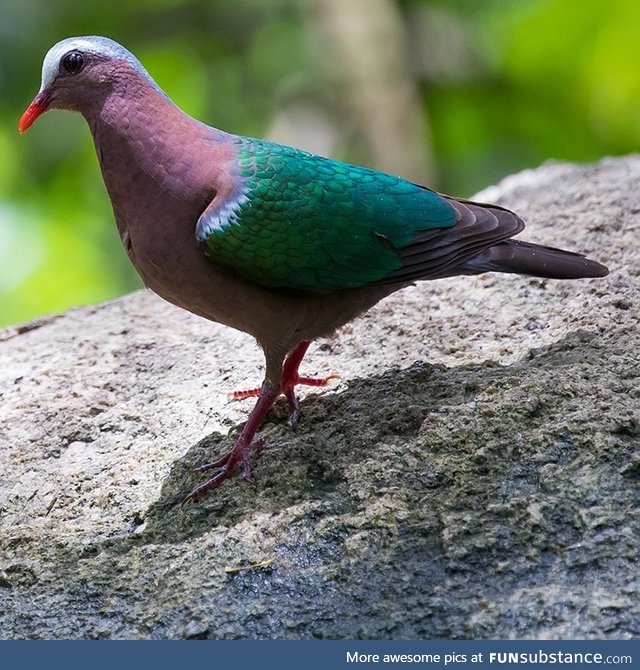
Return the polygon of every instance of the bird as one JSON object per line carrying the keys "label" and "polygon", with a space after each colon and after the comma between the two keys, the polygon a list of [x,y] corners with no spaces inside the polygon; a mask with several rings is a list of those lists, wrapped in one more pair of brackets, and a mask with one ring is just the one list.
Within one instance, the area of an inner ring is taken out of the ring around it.
{"label": "bird", "polygon": [[22,135],[46,110],[59,109],[79,112],[87,120],[123,247],[147,287],[166,300],[197,315],[253,335],[265,356],[265,375],[261,387],[235,393],[236,398],[258,397],[230,452],[199,469],[211,475],[183,498],[194,501],[239,473],[252,481],[251,453],[263,445],[257,433],[278,397],[285,396],[292,427],[299,419],[296,385],[325,386],[332,380],[302,376],[298,369],[311,342],[336,331],[389,295],[418,281],[496,272],[555,279],[598,278],[608,274],[608,268],[582,254],[514,239],[526,226],[520,216],[502,206],[455,198],[393,175],[331,159],[266,140],[231,134],[195,120],[173,103],[129,50],[106,36],[64,38],[49,49],[43,61],[41,87],[21,117],[18,130]]}

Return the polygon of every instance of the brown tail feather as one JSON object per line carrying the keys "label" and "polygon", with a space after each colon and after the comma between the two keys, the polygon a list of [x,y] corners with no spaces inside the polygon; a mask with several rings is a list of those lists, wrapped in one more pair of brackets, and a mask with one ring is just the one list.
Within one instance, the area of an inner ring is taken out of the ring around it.
{"label": "brown tail feather", "polygon": [[586,258],[580,254],[559,249],[516,240],[507,240],[485,250],[471,260],[467,261],[466,266],[478,273],[491,271],[496,272],[513,273],[545,278],[562,279],[574,279],[606,276],[609,272],[606,267],[595,261]]}

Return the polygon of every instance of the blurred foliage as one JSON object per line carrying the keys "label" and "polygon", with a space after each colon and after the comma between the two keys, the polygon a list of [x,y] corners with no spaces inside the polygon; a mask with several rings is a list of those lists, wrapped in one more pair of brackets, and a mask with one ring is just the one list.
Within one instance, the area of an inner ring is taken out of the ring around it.
{"label": "blurred foliage", "polygon": [[[75,0],[2,0],[0,14],[0,325],[116,296],[141,285],[122,251],[86,127],[80,116],[54,111],[20,139],[16,130],[17,120],[38,87],[42,57],[51,45],[66,35],[105,34],[128,46],[173,99],[190,114],[224,129],[241,134],[270,137],[308,148],[324,147],[337,158],[372,164],[365,140],[357,135],[358,119],[348,118],[327,64],[322,42],[314,32],[314,6],[324,0],[139,0],[135,3],[82,3]],[[638,38],[640,31],[640,4],[635,0],[584,0],[580,3],[552,0],[387,0],[401,19],[408,68],[429,126],[424,151],[432,154],[437,176],[431,187],[465,196],[507,174],[551,158],[584,161],[637,150],[640,143],[640,88]],[[366,0],[344,0],[361,5],[363,21],[370,6]]]}

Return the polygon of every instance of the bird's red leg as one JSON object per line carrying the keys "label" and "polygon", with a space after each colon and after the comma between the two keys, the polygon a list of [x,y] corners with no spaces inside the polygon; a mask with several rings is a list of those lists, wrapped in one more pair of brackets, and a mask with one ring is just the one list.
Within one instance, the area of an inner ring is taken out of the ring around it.
{"label": "bird's red leg", "polygon": [[282,386],[282,393],[284,394],[290,409],[289,420],[289,424],[293,427],[296,425],[299,418],[299,406],[295,392],[295,386],[299,381],[298,368],[307,350],[310,345],[310,341],[302,341],[295,349],[288,354],[283,365]]}
{"label": "bird's red leg", "polygon": [[232,477],[238,465],[242,468],[242,476],[248,480],[251,476],[251,468],[249,458],[250,451],[262,447],[262,440],[254,440],[255,434],[262,424],[268,412],[281,392],[281,387],[265,382],[262,387],[259,397],[233,449],[219,460],[197,468],[201,471],[215,469],[219,470],[213,477],[197,487],[184,498],[184,502],[198,498],[207,492],[218,487],[226,480]]}
{"label": "bird's red leg", "polygon": [[300,364],[310,345],[310,341],[302,341],[297,347],[288,354],[283,364],[282,377],[282,383],[283,391],[289,388],[293,388],[299,381],[298,369]]}
{"label": "bird's red leg", "polygon": [[[316,387],[322,387],[327,386],[330,381],[340,379],[339,375],[330,375],[324,378],[318,378],[302,376],[298,375],[298,368],[307,350],[310,345],[310,341],[302,341],[297,347],[288,354],[284,363],[283,368],[282,388],[281,392],[286,398],[291,411],[289,421],[292,426],[296,425],[299,415],[299,410],[297,400],[295,396],[294,387],[299,384]],[[261,388],[248,389],[250,390],[236,391],[229,393],[230,397],[235,400],[242,400],[251,397],[260,396]]]}
{"label": "bird's red leg", "polygon": [[316,378],[300,376],[298,373],[299,366],[310,344],[310,341],[302,341],[294,350],[290,352],[286,358],[283,366],[282,387],[282,392],[287,400],[290,409],[289,422],[292,427],[296,425],[299,417],[299,407],[297,399],[295,395],[295,386],[299,384],[317,387],[322,387],[327,386],[330,381],[336,379],[340,379],[339,375],[330,375],[325,378]]}

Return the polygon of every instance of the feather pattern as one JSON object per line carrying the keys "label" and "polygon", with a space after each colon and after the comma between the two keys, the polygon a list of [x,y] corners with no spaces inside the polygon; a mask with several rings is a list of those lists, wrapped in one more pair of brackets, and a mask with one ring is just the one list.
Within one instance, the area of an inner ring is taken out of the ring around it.
{"label": "feather pattern", "polygon": [[452,227],[417,235],[411,244],[396,250],[402,261],[402,266],[384,278],[384,283],[392,283],[449,276],[461,273],[459,268],[483,250],[516,234],[524,228],[524,223],[517,215],[510,211],[499,207],[446,198],[456,212],[456,224]]}
{"label": "feather pattern", "polygon": [[396,250],[411,243],[419,234],[454,227],[457,217],[455,207],[443,197],[432,191],[390,175],[313,155],[306,152],[260,140],[237,138],[237,158],[246,196],[226,225],[213,218],[222,205],[211,204],[215,207],[204,212],[198,223],[198,236],[211,260],[231,267],[241,275],[264,286],[287,290],[321,293],[365,286],[381,280],[402,267],[403,260]]}

